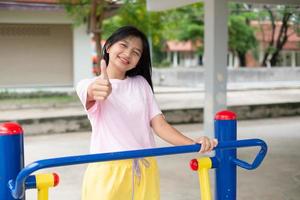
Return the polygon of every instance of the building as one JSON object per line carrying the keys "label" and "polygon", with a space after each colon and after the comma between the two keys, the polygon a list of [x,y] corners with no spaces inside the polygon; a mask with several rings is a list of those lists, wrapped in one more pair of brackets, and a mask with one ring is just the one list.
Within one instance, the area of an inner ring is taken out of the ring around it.
{"label": "building", "polygon": [[199,42],[194,42],[190,40],[188,41],[168,41],[166,42],[164,50],[167,54],[167,59],[171,64],[172,66],[176,67],[181,66],[185,67],[198,66],[202,65],[202,56],[198,54],[197,53],[197,48],[203,45]]}
{"label": "building", "polygon": [[[202,57],[197,52],[197,48],[203,45],[199,42],[196,44],[191,41],[167,41],[166,46],[164,50],[167,54],[167,59],[171,64],[171,66],[176,67],[180,66],[183,67],[188,67],[201,66],[203,63]],[[256,38],[259,44],[258,49],[258,54],[257,59],[252,52],[247,52],[246,59],[247,67],[255,67],[260,66],[261,62],[263,59],[263,53],[268,44],[271,40],[272,31],[270,22],[261,22],[253,21],[250,25],[256,28]],[[279,62],[278,66],[300,66],[300,36],[290,28],[288,32],[289,37],[280,54]],[[228,54],[228,60],[227,62],[229,67],[237,68],[240,67],[239,61],[237,57],[233,53],[229,51]],[[278,38],[280,27],[281,26],[280,22],[276,22],[275,38]]]}
{"label": "building", "polygon": [[[294,67],[296,66],[300,66],[300,35],[296,32],[290,27],[287,31],[288,39],[283,48],[280,54],[279,61],[279,66],[290,66]],[[272,29],[270,21],[258,22],[259,21],[254,21],[250,24],[257,29],[256,36],[257,39],[259,43],[259,61],[260,63],[263,59],[263,52],[266,48],[271,40],[272,38]],[[277,22],[275,23],[274,42],[276,43],[278,39],[279,34],[281,25],[281,22]]]}
{"label": "building", "polygon": [[0,88],[45,87],[72,87],[81,79],[93,76],[92,69],[92,58],[91,60],[92,51],[91,40],[85,25],[79,26],[74,26],[74,21],[68,16],[63,7],[54,0],[19,0],[15,1],[0,1],[0,66],[1,70],[0,77]]}

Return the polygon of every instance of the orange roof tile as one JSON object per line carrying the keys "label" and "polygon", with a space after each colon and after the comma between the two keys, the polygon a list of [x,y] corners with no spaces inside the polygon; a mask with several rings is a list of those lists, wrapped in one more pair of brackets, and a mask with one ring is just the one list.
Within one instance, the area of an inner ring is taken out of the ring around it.
{"label": "orange roof tile", "polygon": [[172,52],[176,51],[187,52],[192,51],[196,51],[197,48],[203,44],[200,41],[194,42],[190,40],[187,41],[168,41],[167,40],[165,49],[168,53],[168,51]]}

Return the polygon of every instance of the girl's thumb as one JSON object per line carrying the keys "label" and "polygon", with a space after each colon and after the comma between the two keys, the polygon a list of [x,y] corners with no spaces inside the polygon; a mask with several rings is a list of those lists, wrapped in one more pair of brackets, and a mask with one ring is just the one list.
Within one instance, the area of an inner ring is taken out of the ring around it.
{"label": "girl's thumb", "polygon": [[101,73],[100,77],[103,79],[107,79],[108,80],[107,68],[106,63],[104,59],[102,59],[100,64],[102,65],[100,65],[101,69]]}

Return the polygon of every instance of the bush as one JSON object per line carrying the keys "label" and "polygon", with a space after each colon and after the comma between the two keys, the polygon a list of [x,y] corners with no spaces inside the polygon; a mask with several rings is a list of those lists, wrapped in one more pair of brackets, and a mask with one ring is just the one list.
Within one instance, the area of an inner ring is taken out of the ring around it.
{"label": "bush", "polygon": [[4,91],[0,91],[0,99],[16,99],[23,98],[30,99],[37,98],[54,97],[72,96],[74,96],[71,94],[66,93],[68,92],[48,92],[44,91],[28,92],[14,92]]}
{"label": "bush", "polygon": [[171,66],[171,62],[166,59],[163,60],[159,63],[154,63],[154,66],[157,68],[167,68]]}

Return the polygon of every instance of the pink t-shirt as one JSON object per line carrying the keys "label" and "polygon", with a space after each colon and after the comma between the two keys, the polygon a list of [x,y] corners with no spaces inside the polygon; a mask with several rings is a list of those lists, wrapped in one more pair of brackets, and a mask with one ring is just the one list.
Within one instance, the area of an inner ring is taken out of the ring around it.
{"label": "pink t-shirt", "polygon": [[128,77],[124,80],[114,79],[110,79],[112,86],[112,92],[105,101],[98,101],[88,110],[86,109],[87,87],[96,79],[86,79],[79,82],[76,88],[77,93],[86,111],[92,127],[92,132],[90,150],[91,153],[99,153],[120,151],[150,148],[155,147],[155,143],[154,138],[150,124],[152,118],[161,113],[149,84],[142,76],[136,76],[134,77]]}

